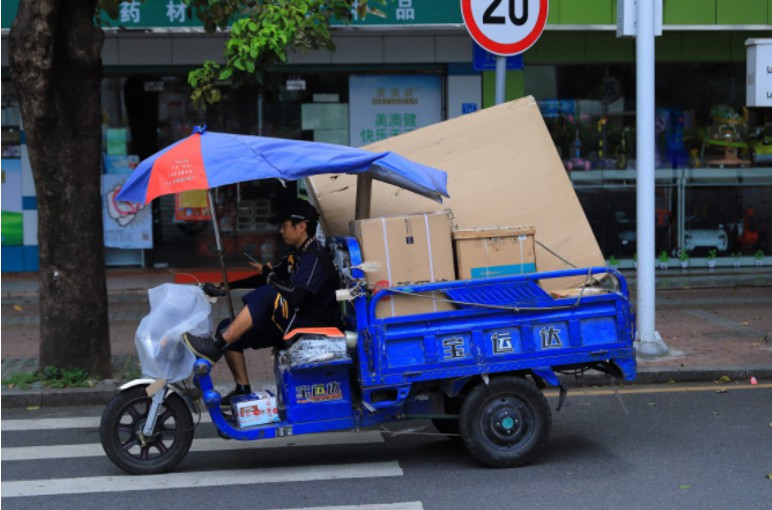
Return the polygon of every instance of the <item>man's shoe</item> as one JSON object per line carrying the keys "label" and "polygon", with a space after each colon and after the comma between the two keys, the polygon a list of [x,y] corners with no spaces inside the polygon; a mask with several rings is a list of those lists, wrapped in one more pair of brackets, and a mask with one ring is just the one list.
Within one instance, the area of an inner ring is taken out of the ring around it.
{"label": "man's shoe", "polygon": [[230,392],[226,395],[221,398],[220,406],[229,410],[230,410],[231,406],[232,400],[233,399],[240,396],[247,395],[251,393],[251,391],[247,392],[248,391],[242,391],[237,387]]}
{"label": "man's shoe", "polygon": [[213,364],[214,364],[223,356],[223,350],[218,347],[214,339],[209,336],[198,336],[188,333],[184,333],[182,337],[188,349],[198,357],[206,360]]}

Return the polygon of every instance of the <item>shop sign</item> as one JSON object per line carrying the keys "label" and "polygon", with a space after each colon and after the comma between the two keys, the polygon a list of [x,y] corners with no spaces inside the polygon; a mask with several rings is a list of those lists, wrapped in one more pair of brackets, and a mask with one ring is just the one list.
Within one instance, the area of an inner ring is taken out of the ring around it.
{"label": "shop sign", "polygon": [[[425,25],[459,25],[462,21],[459,4],[448,0],[390,0],[383,5],[371,1],[371,12],[361,19],[357,16],[356,9],[352,9],[353,18],[350,24],[354,26]],[[184,0],[150,0],[142,2],[138,0],[131,0],[120,3],[117,20],[109,17],[102,11],[102,25],[106,28],[112,27],[137,28],[173,28],[203,27],[202,22],[194,15],[189,19]],[[2,5],[2,28],[9,28],[17,12],[19,0],[3,0]],[[346,26],[344,22],[332,19],[332,26]]]}
{"label": "shop sign", "polygon": [[365,145],[442,121],[441,77],[437,75],[416,75],[352,75],[349,79],[349,115],[350,145],[356,147]]}
{"label": "shop sign", "polygon": [[144,92],[163,92],[165,87],[164,81],[160,80],[156,81],[144,81]]}
{"label": "shop sign", "polygon": [[[478,44],[473,41],[473,69],[476,71],[491,71],[495,70],[496,64],[496,57],[492,54],[484,49]],[[506,57],[506,69],[509,71],[520,70],[524,70],[523,56],[520,54],[517,55]]]}
{"label": "shop sign", "polygon": [[130,174],[106,174],[102,175],[103,218],[105,243],[105,247],[127,249],[152,248],[152,209],[144,204],[140,204],[132,202],[116,201],[115,197]]}
{"label": "shop sign", "polygon": [[[447,0],[389,0],[382,5],[377,2],[369,2],[370,11],[362,20],[358,17],[355,9],[352,10],[353,16],[351,25],[362,26],[406,25],[414,25],[461,24],[462,20],[459,3]],[[333,25],[345,25],[341,22],[333,21]]]}
{"label": "shop sign", "polygon": [[288,79],[286,82],[286,91],[306,91],[306,81],[301,79]]}
{"label": "shop sign", "polygon": [[548,0],[461,0],[461,10],[465,25],[472,38],[488,52],[502,56],[509,56],[523,53],[533,45],[541,35],[545,27],[548,13]]}

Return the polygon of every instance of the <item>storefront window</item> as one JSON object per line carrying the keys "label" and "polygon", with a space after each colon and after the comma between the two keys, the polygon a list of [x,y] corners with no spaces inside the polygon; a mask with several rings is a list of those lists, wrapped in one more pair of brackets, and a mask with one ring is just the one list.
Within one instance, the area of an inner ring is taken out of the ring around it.
{"label": "storefront window", "polygon": [[[769,256],[772,219],[768,197],[772,191],[772,113],[770,109],[745,108],[745,63],[674,63],[656,65],[655,163],[656,167],[655,250],[674,256],[683,248],[693,257],[704,257],[714,249],[717,256],[751,256],[761,251]],[[543,65],[525,66],[525,91],[536,98],[564,165],[571,178],[604,255],[621,259],[632,258],[636,248],[636,171],[635,68],[631,64]]]}

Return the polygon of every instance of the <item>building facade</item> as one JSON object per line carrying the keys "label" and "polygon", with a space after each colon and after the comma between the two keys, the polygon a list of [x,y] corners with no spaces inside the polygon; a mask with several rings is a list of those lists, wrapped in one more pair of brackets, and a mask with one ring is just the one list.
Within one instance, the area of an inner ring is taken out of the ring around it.
{"label": "building facade", "polygon": [[[148,0],[122,3],[118,20],[111,21],[103,52],[104,76],[102,92],[105,149],[104,202],[108,264],[183,267],[216,265],[216,251],[203,193],[161,198],[145,209],[128,209],[110,199],[137,161],[189,134],[195,125],[206,124],[210,130],[329,142],[359,146],[494,104],[494,59],[475,46],[464,28],[457,0],[395,0],[380,8],[383,12],[334,29],[335,51],[290,52],[288,64],[271,69],[264,88],[227,90],[227,100],[203,114],[191,108],[186,74],[207,59],[222,61],[224,34],[205,35],[196,19],[188,19],[181,0]],[[772,37],[772,0],[663,0],[663,34],[656,39],[656,208],[657,252],[671,256],[683,249],[693,258],[717,257],[720,264],[751,263],[757,253],[772,255],[772,110],[746,106],[746,41]],[[533,47],[507,64],[506,99],[534,95],[605,256],[632,267],[636,248],[635,229],[635,40],[616,36],[617,0],[551,0],[546,31]],[[36,271],[36,203],[25,151],[16,95],[8,68],[7,35],[17,2],[2,3],[3,209],[3,271]],[[279,201],[302,190],[279,183],[258,183],[217,189],[217,210],[228,253],[239,256],[243,249],[271,259],[278,253],[279,239],[268,219]]]}

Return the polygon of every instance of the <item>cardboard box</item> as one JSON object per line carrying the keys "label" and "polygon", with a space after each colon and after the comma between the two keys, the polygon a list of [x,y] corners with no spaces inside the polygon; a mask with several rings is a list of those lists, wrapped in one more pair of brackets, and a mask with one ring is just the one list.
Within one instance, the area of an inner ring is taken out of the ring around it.
{"label": "cardboard box", "polygon": [[496,227],[472,229],[458,229],[453,232],[455,248],[457,272],[459,279],[491,278],[531,273],[536,271],[534,235],[535,231],[533,227]]}
{"label": "cardboard box", "polygon": [[[365,273],[369,290],[376,292],[380,288],[455,280],[450,223],[445,213],[432,213],[358,220],[351,223],[351,233],[359,240],[364,262],[378,262],[380,268],[373,272]],[[444,296],[425,295],[419,296],[392,295],[380,301],[376,309],[377,317],[391,317],[454,309],[453,305],[440,301]]]}
{"label": "cardboard box", "polygon": [[[374,151],[393,151],[412,160],[447,171],[450,198],[439,204],[418,195],[377,181],[373,183],[371,208],[372,216],[384,216],[422,211],[452,210],[454,227],[465,229],[489,225],[534,225],[541,243],[577,267],[605,265],[605,261],[536,103],[532,97],[526,97],[419,129],[364,147]],[[345,235],[355,212],[356,175],[319,175],[308,180],[311,195],[320,208],[323,226],[330,233]],[[568,264],[537,244],[536,255],[538,271],[569,269]],[[545,289],[576,287],[583,283],[584,277],[568,281],[546,280],[542,282]]]}
{"label": "cardboard box", "polygon": [[277,407],[276,398],[269,391],[262,391],[233,398],[231,402],[231,407],[233,415],[236,419],[237,425],[241,428],[281,421],[280,420]]}

